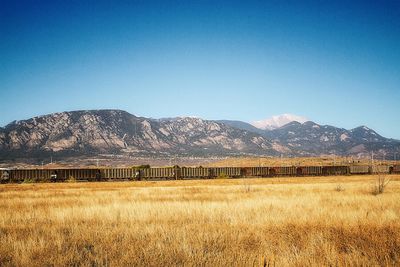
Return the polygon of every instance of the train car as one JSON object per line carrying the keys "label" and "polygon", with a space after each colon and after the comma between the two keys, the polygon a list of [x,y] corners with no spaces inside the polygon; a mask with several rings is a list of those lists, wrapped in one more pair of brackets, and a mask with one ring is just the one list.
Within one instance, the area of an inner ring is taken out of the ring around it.
{"label": "train car", "polygon": [[296,170],[296,175],[299,176],[318,176],[322,175],[323,171],[323,167],[321,166],[304,166],[300,167],[297,167]]}
{"label": "train car", "polygon": [[42,182],[51,181],[52,174],[52,170],[46,169],[13,169],[9,171],[9,180],[12,182],[18,183],[25,182]]}
{"label": "train car", "polygon": [[241,168],[241,176],[246,177],[267,177],[269,174],[268,170],[270,169],[267,167],[244,167],[246,168]]}
{"label": "train car", "polygon": [[182,167],[181,170],[181,178],[184,179],[193,179],[197,178],[202,179],[206,179],[210,178],[210,170],[209,168],[197,167]]}
{"label": "train car", "polygon": [[178,167],[165,167],[163,168],[146,168],[142,170],[142,178],[147,179],[157,179],[155,180],[164,179],[180,179],[181,177],[180,172],[180,168]]}
{"label": "train car", "polygon": [[270,167],[268,170],[269,176],[296,176],[296,167],[292,166],[287,166],[289,167]]}
{"label": "train car", "polygon": [[136,179],[138,178],[138,174],[136,173],[136,169],[132,168],[105,168],[100,170],[101,174],[101,180],[110,180],[108,181],[115,180],[131,180]]}
{"label": "train car", "polygon": [[389,166],[383,165],[373,165],[371,170],[373,174],[380,173],[384,174],[388,174],[390,169]]}
{"label": "train car", "polygon": [[389,172],[393,174],[399,174],[400,172],[400,165],[394,165],[389,168]]}
{"label": "train car", "polygon": [[242,175],[241,168],[239,167],[212,167],[214,168],[209,168],[210,170],[210,177],[214,178],[221,177],[229,177],[234,178],[243,176]]}
{"label": "train car", "polygon": [[64,181],[68,180],[87,181],[100,181],[101,179],[101,173],[99,169],[81,168],[76,168],[72,169],[56,169],[50,170],[51,172],[51,180],[54,181]]}
{"label": "train car", "polygon": [[371,173],[371,169],[370,166],[364,165],[362,166],[349,166],[349,170],[350,174],[369,174]]}
{"label": "train car", "polygon": [[268,170],[268,176],[271,177],[276,176],[278,171],[277,169],[279,168],[276,167],[269,167]]}
{"label": "train car", "polygon": [[324,166],[322,169],[323,176],[324,175],[345,175],[349,174],[349,170],[348,166]]}
{"label": "train car", "polygon": [[239,167],[229,167],[224,169],[226,169],[227,176],[228,175],[230,177],[234,178],[241,177],[242,175],[241,168]]}

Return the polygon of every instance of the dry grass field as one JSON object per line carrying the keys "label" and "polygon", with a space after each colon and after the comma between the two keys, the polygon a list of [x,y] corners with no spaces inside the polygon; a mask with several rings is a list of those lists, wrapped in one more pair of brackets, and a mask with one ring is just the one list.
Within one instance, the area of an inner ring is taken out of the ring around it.
{"label": "dry grass field", "polygon": [[365,265],[400,266],[400,175],[393,176],[384,194],[374,196],[370,192],[375,180],[374,176],[353,176],[306,178],[242,179],[145,182],[34,184],[0,185],[0,266],[169,266],[173,265],[198,266],[357,266]]}

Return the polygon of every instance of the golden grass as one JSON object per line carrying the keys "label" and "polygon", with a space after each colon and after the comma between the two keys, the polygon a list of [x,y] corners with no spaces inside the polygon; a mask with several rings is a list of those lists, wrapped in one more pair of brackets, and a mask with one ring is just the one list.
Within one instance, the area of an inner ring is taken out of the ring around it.
{"label": "golden grass", "polygon": [[[338,177],[206,180],[149,182],[34,184],[0,185],[0,266],[66,266],[168,266],[172,265],[203,266],[256,266],[272,264],[279,266],[362,265],[400,265],[400,175],[394,175],[384,194],[377,196],[370,194],[375,180],[374,176],[346,176]],[[339,183],[343,190],[336,190]]]}

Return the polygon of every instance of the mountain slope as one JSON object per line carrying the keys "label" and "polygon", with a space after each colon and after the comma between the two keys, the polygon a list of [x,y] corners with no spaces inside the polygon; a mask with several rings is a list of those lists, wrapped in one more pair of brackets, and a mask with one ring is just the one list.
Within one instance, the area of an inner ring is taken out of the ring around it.
{"label": "mountain slope", "polygon": [[13,122],[0,131],[0,157],[7,157],[29,155],[39,155],[44,153],[75,154],[115,153],[162,154],[204,155],[214,154],[223,155],[232,155],[244,153],[251,154],[263,154],[274,155],[291,151],[255,133],[240,130],[221,123],[194,118],[180,118],[156,120],[135,116],[124,111],[116,110],[95,110],[93,111],[78,111],[57,113],[33,118],[28,120]]}
{"label": "mountain slope", "polygon": [[332,154],[346,156],[358,156],[369,157],[373,151],[376,156],[382,158],[393,159],[400,155],[400,141],[383,137],[371,129],[365,126],[361,126],[350,130],[327,125],[319,125],[313,122],[309,121],[302,123],[294,121],[275,129],[269,130],[263,130],[253,127],[249,127],[248,123],[237,121],[232,122],[227,120],[230,126],[260,134],[269,139],[281,144],[284,147],[290,148],[294,156],[312,156]]}
{"label": "mountain slope", "polygon": [[394,153],[400,152],[400,141],[391,139],[384,138],[374,131],[365,126],[361,126],[351,130],[348,130],[327,125],[319,125],[313,122],[309,121],[304,123],[292,122],[274,130],[269,131],[265,131],[264,136],[281,143],[302,155],[318,155],[325,154],[348,155],[367,156],[373,151],[382,157],[385,156],[388,158],[394,157]]}
{"label": "mountain slope", "polygon": [[254,126],[249,123],[243,122],[244,121],[228,120],[217,120],[216,122],[225,124],[226,125],[236,128],[241,129],[246,131],[255,133],[263,135],[265,131]]}

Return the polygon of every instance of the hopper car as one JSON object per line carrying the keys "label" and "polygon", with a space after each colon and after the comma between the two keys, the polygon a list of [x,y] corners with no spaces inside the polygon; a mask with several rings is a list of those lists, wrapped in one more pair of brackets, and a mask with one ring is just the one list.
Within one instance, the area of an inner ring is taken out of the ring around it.
{"label": "hopper car", "polygon": [[374,173],[389,173],[390,169],[390,167],[385,165],[378,165],[376,166],[372,166],[371,170],[373,174]]}
{"label": "hopper car", "polygon": [[393,165],[395,166],[390,166],[389,170],[390,172],[391,173],[396,174],[400,174],[400,165]]}
{"label": "hopper car", "polygon": [[370,174],[371,172],[371,167],[369,166],[349,166],[349,170],[350,174]]}

